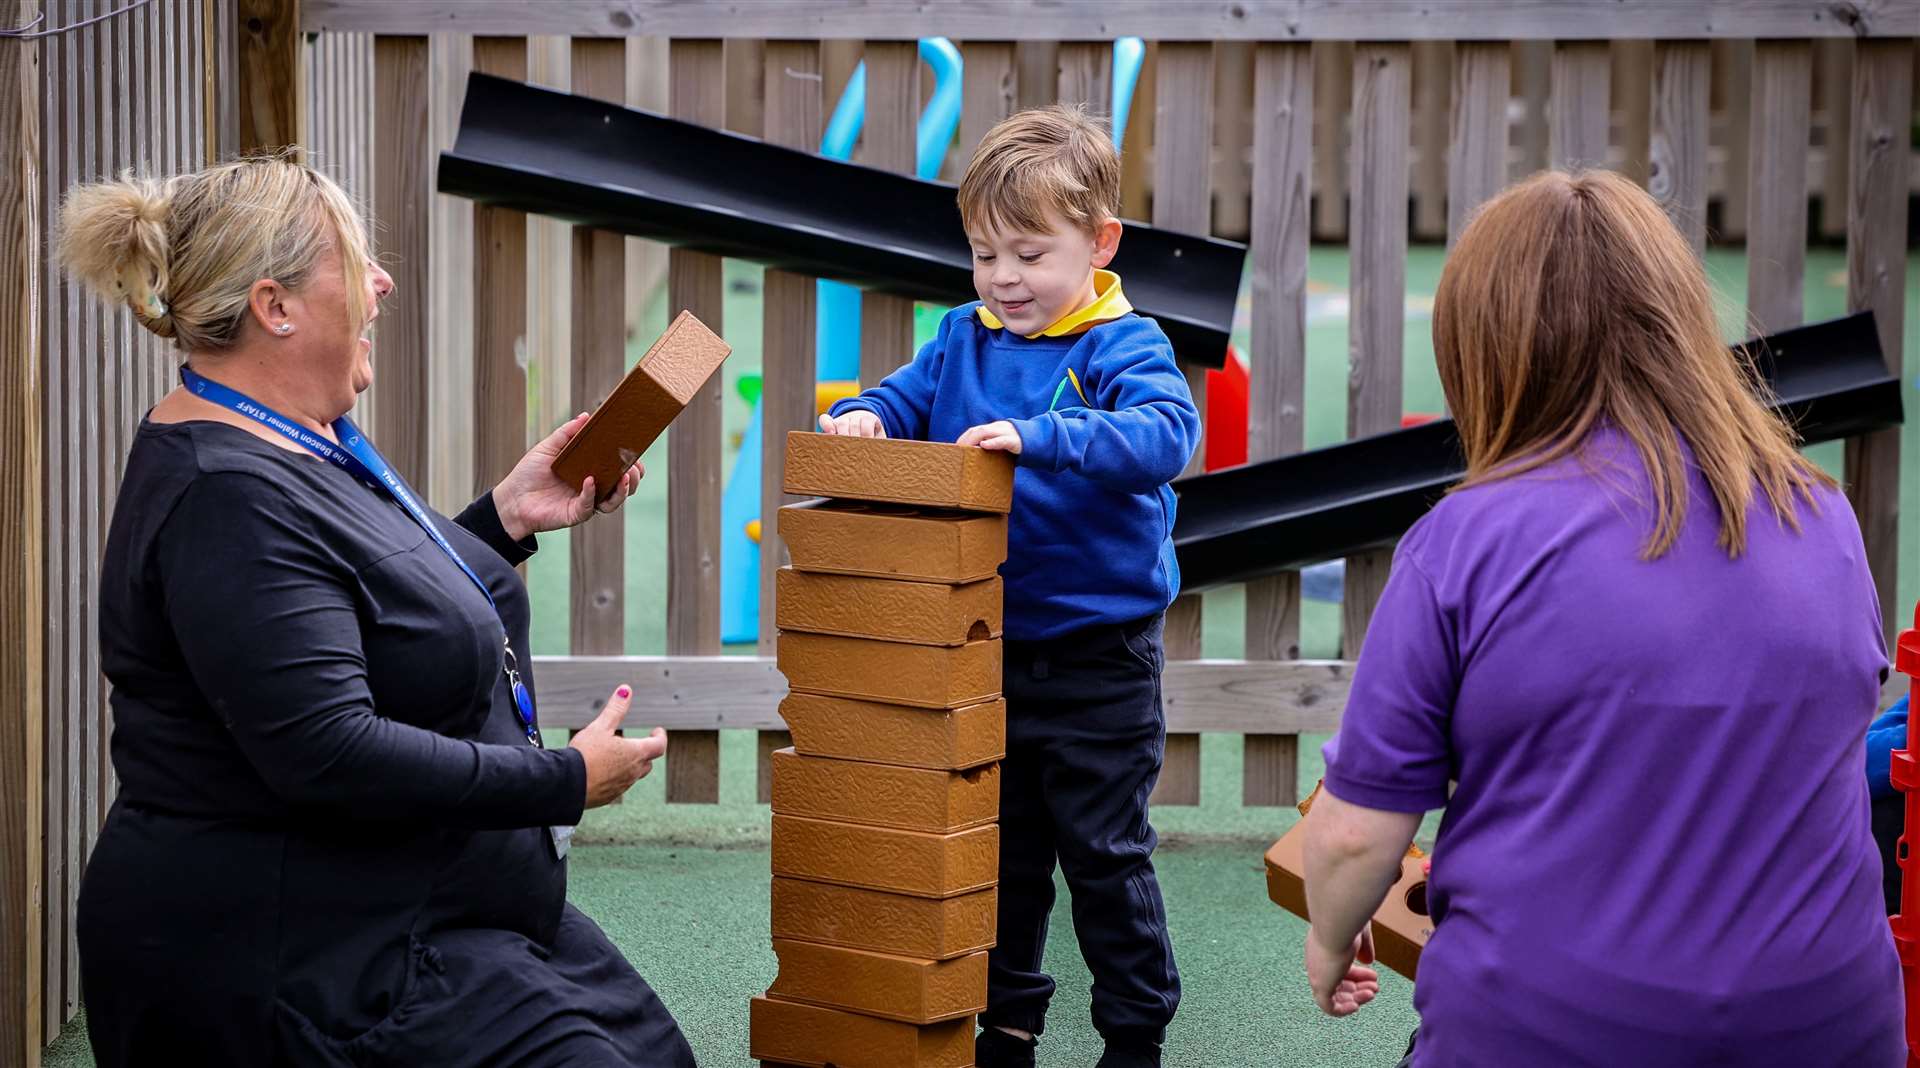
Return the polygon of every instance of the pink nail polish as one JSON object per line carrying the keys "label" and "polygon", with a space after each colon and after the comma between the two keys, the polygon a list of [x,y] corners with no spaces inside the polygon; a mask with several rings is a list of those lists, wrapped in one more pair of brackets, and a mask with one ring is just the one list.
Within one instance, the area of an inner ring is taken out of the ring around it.
{"label": "pink nail polish", "polygon": [[627,699],[632,695],[629,686],[622,685],[616,692],[616,696],[622,699]]}

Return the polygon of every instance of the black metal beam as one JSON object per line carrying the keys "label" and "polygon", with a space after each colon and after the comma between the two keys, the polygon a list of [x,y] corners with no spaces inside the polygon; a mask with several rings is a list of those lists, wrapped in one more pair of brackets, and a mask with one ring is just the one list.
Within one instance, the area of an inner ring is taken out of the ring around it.
{"label": "black metal beam", "polygon": [[[1425,513],[1465,471],[1453,422],[1436,422],[1175,482],[1179,500],[1174,539],[1184,590],[1192,591],[1253,578],[1388,545]],[[1887,370],[1871,311],[1742,343],[1774,393],[1776,402],[1808,444],[1848,437],[1903,421],[1900,378]]]}
{"label": "black metal beam", "polygon": [[[474,200],[931,301],[960,304],[974,299],[970,256],[952,186],[834,160],[642,111],[476,73],[470,77],[455,146],[440,156],[438,190]],[[1211,367],[1223,366],[1246,246],[1128,222],[1114,266],[1139,312],[1156,318],[1185,362]]]}

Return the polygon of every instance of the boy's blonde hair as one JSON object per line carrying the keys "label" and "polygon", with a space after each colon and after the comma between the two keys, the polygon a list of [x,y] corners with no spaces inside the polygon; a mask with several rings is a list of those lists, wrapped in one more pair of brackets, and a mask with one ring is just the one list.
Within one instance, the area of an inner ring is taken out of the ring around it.
{"label": "boy's blonde hair", "polygon": [[990,129],[977,147],[960,184],[957,196],[963,224],[970,234],[978,228],[1041,233],[1048,229],[1046,218],[1049,208],[1091,234],[1104,220],[1119,217],[1121,172],[1118,155],[1103,125],[1088,116],[1083,106],[1057,104],[1016,113]]}

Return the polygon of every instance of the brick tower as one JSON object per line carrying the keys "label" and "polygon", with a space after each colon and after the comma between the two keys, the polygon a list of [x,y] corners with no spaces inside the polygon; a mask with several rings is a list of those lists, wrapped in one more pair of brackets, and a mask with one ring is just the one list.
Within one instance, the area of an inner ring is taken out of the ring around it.
{"label": "brick tower", "polygon": [[766,1064],[846,1068],[965,1068],[973,1063],[974,1017],[986,1004],[986,951],[995,941],[999,775],[1005,740],[1001,672],[1002,584],[995,571],[1005,557],[1014,468],[1008,456],[945,444],[794,433],[788,437],[784,490],[828,499],[782,508],[777,528],[792,557],[777,582],[778,663],[792,691],[781,707],[795,745],[773,754],[772,933],[780,971],[770,990],[751,1004],[751,1055]]}

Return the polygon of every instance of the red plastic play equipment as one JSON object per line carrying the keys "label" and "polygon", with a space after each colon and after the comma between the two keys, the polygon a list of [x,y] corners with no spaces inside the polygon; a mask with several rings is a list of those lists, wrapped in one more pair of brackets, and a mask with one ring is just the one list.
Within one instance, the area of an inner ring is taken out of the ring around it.
{"label": "red plastic play equipment", "polygon": [[[1209,472],[1246,463],[1248,458],[1248,413],[1250,389],[1248,368],[1230,344],[1223,368],[1206,372],[1206,403],[1204,440],[1205,470]],[[1441,417],[1430,413],[1410,413],[1402,417],[1401,427],[1412,427]]]}
{"label": "red plastic play equipment", "polygon": [[[1920,829],[1920,763],[1915,757],[1912,718],[1910,714],[1906,747],[1892,752],[1891,779],[1894,786],[1905,794],[1904,830],[1897,847],[1897,863],[1901,870],[1900,912],[1890,919],[1902,969],[1906,1004],[1906,1024],[1909,1068],[1920,1068],[1920,859],[1908,842]],[[1895,669],[1910,678],[1911,705],[1920,709],[1920,606],[1916,606],[1914,629],[1902,631],[1896,642]]]}

